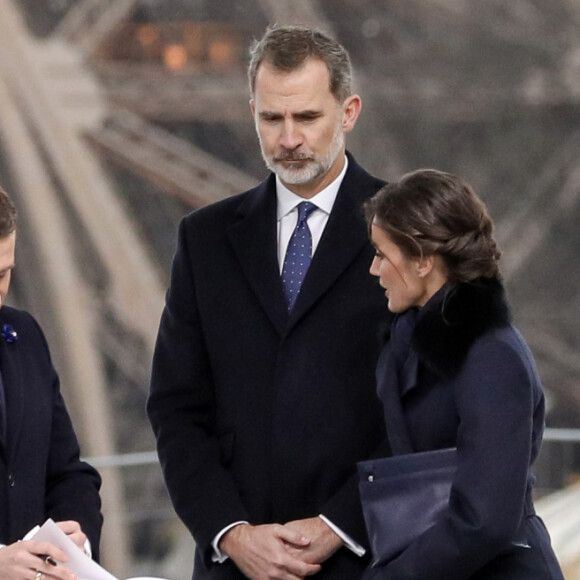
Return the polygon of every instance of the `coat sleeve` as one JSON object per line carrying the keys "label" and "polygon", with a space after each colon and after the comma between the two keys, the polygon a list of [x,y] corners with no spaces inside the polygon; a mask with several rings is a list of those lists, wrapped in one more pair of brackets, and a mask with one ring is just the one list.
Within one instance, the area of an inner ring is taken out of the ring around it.
{"label": "coat sleeve", "polygon": [[46,474],[45,503],[46,515],[56,521],[73,520],[78,522],[90,541],[93,558],[98,560],[101,529],[103,521],[101,513],[101,503],[99,493],[101,478],[94,468],[79,458],[80,452],[78,441],[74,431],[72,423],[61,394],[59,378],[51,363],[48,347],[40,327],[33,320],[42,341],[42,352],[35,355],[45,358],[49,384],[52,392],[52,422]]}
{"label": "coat sleeve", "polygon": [[386,580],[416,580],[428,578],[432,580],[465,580],[501,553],[525,548],[513,545],[523,519],[532,443],[534,396],[537,385],[530,365],[511,343],[489,338],[474,345],[460,374],[455,383],[455,402],[460,421],[457,437],[457,472],[452,487],[449,507],[436,524],[423,534],[393,561],[368,573],[367,578]]}
{"label": "coat sleeve", "polygon": [[[360,499],[358,474],[354,465],[354,471],[337,492],[330,497],[321,510],[322,515],[326,517],[344,533],[368,552],[370,548]],[[364,459],[387,457],[391,455],[391,449],[387,439],[384,439],[374,452]]]}
{"label": "coat sleeve", "polygon": [[249,519],[232,477],[221,464],[219,443],[215,431],[215,416],[216,410],[214,381],[196,303],[196,291],[186,231],[187,222],[183,220],[180,226],[177,249],[173,264],[171,282],[162,316],[154,355],[150,394],[147,404],[147,411],[156,436],[159,457],[170,496],[177,513],[188,528],[202,552],[205,561],[209,563],[212,551],[211,543],[218,532],[231,523]]}

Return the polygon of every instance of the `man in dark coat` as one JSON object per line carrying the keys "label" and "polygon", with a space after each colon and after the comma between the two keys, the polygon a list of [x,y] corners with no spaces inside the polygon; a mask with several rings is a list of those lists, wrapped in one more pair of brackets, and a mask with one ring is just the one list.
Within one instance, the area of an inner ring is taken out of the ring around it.
{"label": "man in dark coat", "polygon": [[58,548],[45,542],[19,541],[33,528],[50,518],[81,548],[91,552],[97,558],[102,522],[99,493],[100,477],[94,469],[79,459],[79,446],[59,388],[59,379],[52,365],[48,347],[41,329],[31,314],[3,305],[8,292],[15,258],[16,214],[13,204],[4,191],[0,191],[0,580],[59,579],[68,580],[76,576],[63,565],[54,565],[47,561],[48,556],[59,562],[66,562],[67,556]]}
{"label": "man in dark coat", "polygon": [[387,315],[382,292],[367,274],[373,256],[362,214],[362,203],[384,184],[363,170],[345,150],[345,134],[355,126],[362,100],[351,91],[351,66],[345,49],[321,33],[304,27],[271,28],[253,50],[249,71],[251,106],[265,162],[272,174],[256,188],[192,213],[182,221],[167,299],[158,334],[148,408],[167,485],[177,512],[197,542],[194,579],[299,578],[314,574],[321,578],[357,580],[368,561],[366,536],[354,475],[357,461],[368,457],[385,435],[374,382],[380,324],[385,324]]}

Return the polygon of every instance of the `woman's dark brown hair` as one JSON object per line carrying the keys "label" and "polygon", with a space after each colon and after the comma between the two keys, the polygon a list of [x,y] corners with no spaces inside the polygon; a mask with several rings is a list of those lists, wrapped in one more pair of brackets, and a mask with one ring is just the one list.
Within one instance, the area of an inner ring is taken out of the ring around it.
{"label": "woman's dark brown hair", "polygon": [[423,169],[406,174],[397,182],[387,184],[365,204],[365,213],[369,227],[374,224],[382,228],[394,243],[398,245],[405,256],[411,258],[433,255],[441,256],[446,267],[448,279],[451,283],[471,281],[479,277],[500,277],[499,260],[501,253],[493,236],[493,223],[484,204],[470,186],[455,175],[431,169]]}

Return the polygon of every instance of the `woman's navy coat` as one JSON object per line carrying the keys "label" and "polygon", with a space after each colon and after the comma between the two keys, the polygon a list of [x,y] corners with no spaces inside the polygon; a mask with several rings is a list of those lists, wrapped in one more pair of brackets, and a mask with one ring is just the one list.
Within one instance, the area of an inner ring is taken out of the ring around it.
{"label": "woman's navy coat", "polygon": [[544,399],[540,382],[531,353],[518,331],[509,323],[509,313],[500,281],[483,279],[470,284],[459,285],[451,293],[446,286],[422,309],[408,311],[395,320],[390,343],[383,352],[378,367],[379,393],[383,401],[389,437],[394,454],[457,446],[458,463],[456,476],[452,486],[449,508],[434,525],[390,563],[369,572],[365,577],[383,580],[465,580],[496,579],[508,580],[563,579],[551,548],[549,537],[541,521],[534,513],[531,494],[534,478],[529,469],[539,453],[544,423]]}

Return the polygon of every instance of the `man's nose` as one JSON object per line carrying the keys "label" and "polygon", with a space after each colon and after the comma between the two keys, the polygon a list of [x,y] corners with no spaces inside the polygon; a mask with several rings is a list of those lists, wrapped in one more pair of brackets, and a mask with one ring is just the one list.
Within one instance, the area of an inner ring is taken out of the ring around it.
{"label": "man's nose", "polygon": [[280,137],[280,143],[285,149],[290,150],[294,150],[302,144],[302,137],[301,133],[295,123],[291,121],[286,121],[283,126],[282,133]]}

